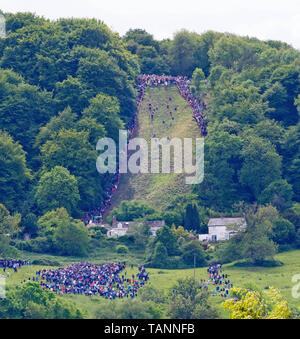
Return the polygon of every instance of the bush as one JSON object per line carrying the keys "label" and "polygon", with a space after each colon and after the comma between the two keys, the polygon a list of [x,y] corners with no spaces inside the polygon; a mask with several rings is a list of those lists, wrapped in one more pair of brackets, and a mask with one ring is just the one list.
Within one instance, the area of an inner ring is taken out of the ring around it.
{"label": "bush", "polygon": [[57,227],[55,231],[54,238],[55,246],[58,253],[62,255],[77,256],[84,256],[88,254],[88,250],[89,240],[88,232],[84,225],[81,221],[77,220],[73,220],[66,223]]}
{"label": "bush", "polygon": [[21,250],[38,253],[50,253],[54,252],[54,248],[53,243],[51,238],[43,237],[39,237],[27,241],[23,241],[16,244],[16,247]]}
{"label": "bush", "polygon": [[32,251],[30,243],[32,241],[19,241],[21,242],[17,242],[15,245],[16,248],[20,250],[29,251],[29,252]]}
{"label": "bush", "polygon": [[165,292],[158,289],[157,289],[151,285],[146,285],[141,289],[140,296],[142,302],[152,301],[153,302],[157,304],[164,303],[168,300],[167,299],[164,293]]}
{"label": "bush", "polygon": [[95,226],[93,227],[88,228],[91,229],[89,230],[96,232],[94,233],[100,232],[104,235],[108,234],[107,233],[107,229],[105,227],[101,226]]}
{"label": "bush", "polygon": [[160,242],[157,242],[155,246],[153,254],[150,259],[150,264],[149,262],[150,267],[157,268],[167,268],[168,266],[168,255],[166,247]]}
{"label": "bush", "polygon": [[194,257],[196,260],[196,266],[198,267],[205,266],[206,264],[206,255],[204,251],[203,246],[197,241],[194,240],[187,243],[182,246],[182,258],[183,262],[187,265],[192,266],[194,265]]}
{"label": "bush", "polygon": [[120,254],[125,254],[129,252],[128,247],[124,245],[120,245],[116,246],[116,252]]}
{"label": "bush", "polygon": [[13,319],[58,319],[83,319],[84,314],[76,305],[69,301],[63,299],[56,295],[55,293],[48,290],[43,290],[39,284],[34,282],[27,282],[14,291],[8,290],[6,298],[0,299],[0,318]]}
{"label": "bush", "polygon": [[233,266],[240,267],[258,267],[256,266],[265,267],[278,267],[284,265],[282,262],[274,260],[264,260],[259,262],[258,262],[255,264],[249,261],[238,262],[233,265]]}
{"label": "bush", "polygon": [[135,243],[135,236],[133,235],[125,235],[123,236],[122,236],[117,239],[118,241],[127,245],[131,245]]}
{"label": "bush", "polygon": [[138,218],[142,218],[148,215],[151,215],[155,213],[155,211],[152,207],[145,203],[137,201],[122,201],[122,202],[119,206],[119,207],[112,210],[111,215],[115,216],[118,221],[132,221],[138,219]]}
{"label": "bush", "polygon": [[281,244],[283,245],[279,245],[278,248],[278,253],[287,252],[293,250],[294,248],[293,244]]}
{"label": "bush", "polygon": [[41,259],[37,259],[32,261],[32,265],[49,266],[61,266],[61,263],[57,261],[55,261],[49,258],[43,258]]}
{"label": "bush", "polygon": [[36,235],[38,231],[37,218],[35,214],[31,213],[29,213],[24,217],[22,218],[21,223],[24,228],[23,231],[23,233],[28,233],[31,235]]}
{"label": "bush", "polygon": [[295,241],[296,235],[295,227],[291,222],[286,219],[282,218],[278,218],[280,219],[276,220],[275,224],[272,230],[272,235],[273,241],[281,245],[294,243],[293,242]]}
{"label": "bush", "polygon": [[95,232],[95,233],[91,235],[92,238],[98,240],[100,240],[104,238],[104,236],[102,232],[98,230],[96,231]]}

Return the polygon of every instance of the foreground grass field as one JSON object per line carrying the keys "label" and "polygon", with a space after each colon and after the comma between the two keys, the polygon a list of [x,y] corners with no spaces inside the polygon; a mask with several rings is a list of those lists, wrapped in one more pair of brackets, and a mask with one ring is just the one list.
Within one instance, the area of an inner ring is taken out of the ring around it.
{"label": "foreground grass field", "polygon": [[[169,137],[170,139],[177,137],[183,140],[183,138],[200,138],[199,129],[193,118],[192,110],[183,97],[180,95],[176,86],[169,86],[166,88],[162,86],[147,88],[138,116],[138,123],[135,137],[145,138],[150,146],[150,140],[153,134],[158,138]],[[112,208],[118,206],[124,200],[137,200],[146,202],[158,210],[164,209],[176,195],[186,193],[190,191],[190,185],[185,185],[185,174],[174,174],[172,170],[170,174],[144,174],[132,175],[128,173],[121,176],[121,181],[118,189],[112,199]],[[149,112],[149,103],[151,103],[153,108],[157,108],[153,121],[151,120]],[[171,119],[170,110],[172,113],[174,120]],[[177,106],[177,111],[173,110]],[[171,160],[171,170],[172,168],[172,158]],[[167,105],[170,106],[168,110]]]}
{"label": "foreground grass field", "polygon": [[[275,256],[276,259],[284,263],[283,266],[273,268],[257,267],[237,267],[232,264],[224,265],[224,270],[229,276],[229,278],[235,287],[242,287],[251,284],[256,286],[262,290],[269,286],[273,286],[279,289],[288,302],[290,307],[295,311],[300,307],[300,298],[297,299],[292,297],[292,287],[296,284],[292,282],[292,277],[296,274],[300,274],[300,250],[282,253]],[[196,280],[207,279],[207,275],[206,268],[198,268],[194,271],[193,269],[179,270],[148,269],[150,276],[150,284],[164,293],[169,293],[177,279],[195,276]],[[111,302],[100,297],[72,296],[62,296],[71,300],[79,306],[85,313],[87,318],[93,318],[97,317],[97,312],[103,304]],[[56,268],[54,267],[47,267],[46,266],[26,266],[20,269],[18,273],[11,272],[11,276],[6,280],[8,288],[15,288],[21,285],[23,281],[34,276],[35,272],[43,268]],[[228,314],[223,309],[221,305],[224,300],[220,297],[211,296],[210,300],[218,309],[220,317],[224,318],[228,318]],[[64,266],[70,263],[82,260],[78,258],[54,257],[47,256],[48,259],[57,260]],[[129,276],[133,273],[137,273],[137,265],[131,269],[129,265],[126,272]],[[88,261],[99,264],[105,261],[95,258]],[[36,255],[31,256],[25,255],[29,259],[37,259]],[[119,261],[125,260],[126,258],[119,257]]]}
{"label": "foreground grass field", "polygon": [[[300,250],[278,254],[274,258],[284,263],[284,266],[270,268],[262,267],[237,267],[232,264],[224,265],[224,271],[228,274],[229,278],[235,287],[241,287],[249,285],[254,285],[263,290],[267,287],[272,286],[279,289],[291,308],[296,311],[299,306],[300,308],[300,298],[298,299],[293,298],[292,293],[292,287],[296,284],[292,282],[292,277],[296,274],[300,274]],[[160,289],[165,290],[172,287],[174,280],[181,278],[194,276],[194,269],[180,270],[151,270],[151,283],[156,287]],[[217,306],[221,316],[225,318],[229,315],[222,309],[221,304],[224,300],[220,297],[211,297],[212,303]],[[195,278],[198,280],[207,278],[206,268],[199,268],[195,270]]]}

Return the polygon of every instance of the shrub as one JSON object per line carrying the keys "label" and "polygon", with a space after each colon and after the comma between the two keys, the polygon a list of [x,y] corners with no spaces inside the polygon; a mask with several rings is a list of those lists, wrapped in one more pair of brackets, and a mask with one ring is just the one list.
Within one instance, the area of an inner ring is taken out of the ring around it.
{"label": "shrub", "polygon": [[274,260],[262,260],[264,261],[260,261],[254,264],[253,262],[249,261],[238,262],[233,265],[233,266],[240,267],[254,267],[258,266],[265,267],[276,267],[284,265],[282,262]]}
{"label": "shrub", "polygon": [[54,252],[54,247],[52,239],[42,236],[34,239],[29,240],[16,243],[16,247],[21,250],[38,253],[50,253]]}
{"label": "shrub", "polygon": [[131,221],[135,220],[139,218],[142,218],[148,215],[151,215],[155,213],[155,211],[152,207],[145,203],[137,201],[123,201],[118,208],[113,209],[110,215],[114,215],[118,221]]}
{"label": "shrub", "polygon": [[97,230],[96,232],[95,230],[95,233],[91,235],[92,238],[98,240],[103,239],[104,237],[103,233],[101,231]]}
{"label": "shrub", "polygon": [[123,236],[122,236],[117,239],[118,241],[127,245],[130,245],[135,243],[135,236],[133,235],[125,235]]}
{"label": "shrub", "polygon": [[120,254],[125,254],[129,252],[128,247],[124,245],[120,245],[116,246],[116,252]]}
{"label": "shrub", "polygon": [[197,241],[192,241],[183,245],[182,250],[183,251],[182,255],[182,259],[186,265],[193,266],[194,264],[194,257],[196,261],[196,263],[195,261],[197,267],[205,266],[206,264],[206,258],[204,250],[201,244]]}
{"label": "shrub", "polygon": [[90,230],[96,232],[94,233],[100,232],[104,235],[108,234],[107,233],[107,229],[105,227],[101,226],[96,226],[89,228]]}

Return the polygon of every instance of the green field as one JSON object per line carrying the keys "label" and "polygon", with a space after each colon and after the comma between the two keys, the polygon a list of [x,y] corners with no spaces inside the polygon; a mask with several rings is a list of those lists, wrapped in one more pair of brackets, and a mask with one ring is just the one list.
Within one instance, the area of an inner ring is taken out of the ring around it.
{"label": "green field", "polygon": [[[300,274],[300,250],[281,253],[274,257],[285,264],[282,266],[273,268],[255,267],[244,268],[240,267],[236,267],[231,264],[224,265],[224,270],[229,276],[229,278],[235,287],[242,287],[246,284],[255,284],[258,288],[263,289],[268,286],[273,286],[280,290],[292,309],[296,311],[300,305],[300,299],[293,298],[291,293],[293,285],[292,278],[295,274]],[[167,294],[178,278],[194,277],[194,269],[177,270],[147,269],[150,273],[150,284]],[[112,302],[99,297],[73,296],[64,296],[62,297],[70,299],[86,312],[86,317],[93,318],[97,316],[97,310],[105,303]],[[46,267],[42,266],[25,266],[20,269],[18,273],[11,272],[11,276],[6,279],[7,287],[14,288],[19,285],[25,280],[33,276],[37,270],[39,270]],[[220,317],[224,318],[228,318],[228,314],[222,309],[221,304],[224,298],[211,296],[210,300],[219,310]],[[54,257],[48,256],[46,257],[61,262],[64,265],[75,261],[79,261],[79,258]],[[207,279],[206,268],[196,268],[195,275],[196,280]],[[129,266],[127,269],[127,274],[137,273],[137,266],[134,266],[133,271]],[[100,264],[103,260],[94,258],[88,261]],[[126,260],[126,256],[122,258],[119,256],[118,260]],[[31,259],[37,259],[34,255]],[[27,254],[26,258],[31,258]],[[45,257],[42,254],[41,258]]]}
{"label": "green field", "polygon": [[[168,137],[171,139],[178,136],[183,142],[183,138],[200,138],[199,128],[193,119],[193,113],[191,108],[179,93],[176,86],[164,86],[147,88],[138,116],[136,136],[143,138],[148,142],[150,153],[150,140],[153,134],[158,138]],[[146,202],[158,210],[165,208],[176,195],[190,192],[190,185],[185,185],[185,174],[174,174],[172,164],[172,156],[171,158],[171,174],[143,174],[131,175],[130,173],[122,175],[120,184],[112,199],[112,207],[118,207],[123,200],[137,200]],[[152,122],[149,113],[149,102],[154,108],[158,108]],[[174,120],[171,119],[170,110],[173,114]],[[173,110],[177,106],[177,113]],[[173,126],[168,126],[171,121]],[[166,108],[169,103],[170,109]]]}

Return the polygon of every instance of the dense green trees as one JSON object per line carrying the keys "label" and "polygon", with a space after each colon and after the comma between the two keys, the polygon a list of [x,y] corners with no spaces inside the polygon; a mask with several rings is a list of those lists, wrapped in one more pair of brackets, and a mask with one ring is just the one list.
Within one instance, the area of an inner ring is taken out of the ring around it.
{"label": "dense green trees", "polygon": [[161,242],[157,242],[154,248],[153,255],[151,259],[151,266],[155,268],[164,268],[168,267],[168,253],[166,248]]}
{"label": "dense green trees", "polygon": [[58,208],[58,209],[50,211],[39,218],[38,225],[41,230],[39,234],[39,238],[33,240],[33,246],[36,245],[36,251],[42,250],[50,253],[58,253],[62,255],[81,256],[87,255],[89,240],[88,232],[82,221],[71,218],[65,208]]}
{"label": "dense green trees", "polygon": [[60,166],[55,166],[50,172],[46,172],[41,178],[38,184],[36,193],[36,197],[37,203],[39,207],[44,212],[61,207],[65,207],[67,211],[71,214],[76,210],[78,201],[80,199],[77,180],[72,174],[71,176],[68,170]]}
{"label": "dense green trees", "polygon": [[164,226],[158,230],[155,239],[155,243],[159,243],[159,242],[166,248],[168,256],[173,256],[178,254],[179,250],[178,244],[177,243],[177,239],[175,234],[171,228],[167,226]]}
{"label": "dense green trees", "polygon": [[88,254],[88,250],[89,238],[87,229],[81,221],[69,219],[68,222],[63,223],[58,226],[54,233],[54,241],[57,252],[61,255],[81,256],[85,256]]}
{"label": "dense green trees", "polygon": [[296,245],[296,229],[293,223],[287,219],[282,217],[275,207],[271,205],[257,208],[254,206],[246,212],[247,228],[239,232],[235,235],[227,242],[219,247],[217,257],[223,262],[228,262],[240,259],[249,259],[253,264],[258,265],[264,264],[266,259],[272,259],[280,246],[287,245]]}
{"label": "dense green trees", "polygon": [[0,201],[5,204],[7,208],[12,209],[20,206],[21,202],[24,197],[24,193],[27,185],[31,178],[30,170],[27,167],[25,153],[19,143],[14,141],[7,133],[0,130]]}
{"label": "dense green trees", "polygon": [[[216,38],[208,52],[210,62],[209,83],[211,88],[208,99],[209,131],[205,147],[205,177],[203,182],[199,187],[195,187],[195,191],[198,195],[201,203],[219,210],[230,210],[233,204],[243,200],[247,202],[257,201],[262,204],[273,203],[281,212],[291,204],[291,199],[298,200],[298,180],[299,136],[297,124],[298,119],[297,106],[297,91],[299,87],[299,76],[297,63],[300,57],[299,53],[294,53],[292,48],[284,44],[272,44],[272,47],[255,39],[249,39],[229,35]],[[218,145],[215,140],[220,140]]]}
{"label": "dense green trees", "polygon": [[193,237],[190,237],[190,233],[180,226],[176,229],[174,225],[171,227],[165,225],[156,232],[156,237],[148,240],[147,247],[147,263],[149,267],[160,268],[172,268],[199,267],[204,267],[207,263],[207,256],[201,243]]}
{"label": "dense green trees", "polygon": [[275,221],[274,226],[272,230],[272,237],[274,241],[275,242],[279,244],[288,244],[293,243],[296,237],[295,227],[290,221],[283,218],[277,218],[279,219]]}
{"label": "dense green trees", "polygon": [[122,201],[118,208],[116,208],[112,210],[111,215],[116,217],[116,220],[121,221],[132,221],[136,219],[143,218],[152,214],[156,211],[155,210],[147,204],[142,202],[136,201],[129,201],[123,200],[125,201]]}
{"label": "dense green trees", "polygon": [[0,256],[5,258],[10,256],[12,253],[12,255],[16,252],[12,246],[10,246],[10,242],[13,237],[20,231],[19,226],[21,219],[21,215],[17,213],[13,215],[11,215],[9,211],[4,205],[0,203]]}
{"label": "dense green trees", "polygon": [[292,185],[288,184],[286,180],[282,180],[274,181],[268,186],[263,190],[260,196],[259,201],[261,204],[267,204],[269,203],[276,207],[278,210],[282,211],[286,209],[291,206],[293,196],[293,192]]}
{"label": "dense green trees", "polygon": [[281,171],[281,157],[276,152],[274,147],[266,140],[255,138],[249,138],[242,149],[241,154],[243,160],[243,164],[239,173],[239,178],[242,185],[246,185],[256,199],[257,199],[262,191],[273,182],[280,179]]}
{"label": "dense green trees", "polygon": [[84,313],[76,306],[72,303],[58,297],[55,293],[48,290],[44,290],[38,283],[28,282],[15,291],[9,290],[5,298],[0,299],[0,317],[3,319],[75,319],[81,319],[84,317]]}
{"label": "dense green trees", "polygon": [[175,34],[170,53],[171,57],[172,68],[173,68],[176,74],[191,76],[196,66],[194,56],[193,54],[198,36],[197,34],[188,32],[189,31],[183,30]]}
{"label": "dense green trees", "polygon": [[242,139],[240,137],[225,131],[219,131],[221,132],[216,132],[207,138],[206,145],[205,162],[205,177],[204,181],[201,185],[195,186],[194,191],[199,194],[200,203],[215,209],[229,208],[239,197],[237,176],[240,169],[241,163],[240,159],[241,157]]}
{"label": "dense green trees", "polygon": [[118,100],[114,97],[112,97],[99,93],[97,96],[90,100],[90,104],[83,112],[83,117],[95,118],[98,124],[100,124],[104,127],[107,134],[112,138],[117,141],[119,134],[119,129],[122,129],[124,127],[121,120],[119,116],[120,108]]}
{"label": "dense green trees", "polygon": [[[139,67],[135,57],[125,47],[123,41],[104,24],[98,20],[75,19],[64,19],[52,22],[30,13],[6,14],[8,36],[0,41],[0,129],[10,134],[5,136],[7,152],[11,153],[11,158],[19,156],[19,165],[15,159],[1,171],[0,178],[3,183],[0,194],[0,199],[9,209],[19,207],[23,197],[30,200],[36,195],[38,206],[41,212],[45,211],[41,200],[49,198],[44,196],[39,198],[39,194],[48,190],[43,176],[57,165],[66,168],[78,183],[80,198],[79,204],[72,202],[72,211],[69,202],[65,199],[58,201],[50,200],[50,208],[62,206],[79,215],[83,211],[99,206],[104,196],[104,192],[107,182],[97,173],[95,164],[97,156],[95,145],[102,136],[118,137],[118,129],[123,127],[135,113],[135,99],[134,82],[139,72]],[[11,137],[21,145],[14,151],[8,147]],[[21,154],[21,146],[27,153],[27,165]],[[29,186],[30,173],[27,167],[31,168],[34,179]],[[31,201],[32,212],[38,213]],[[3,185],[5,180],[10,180],[11,184]]]}
{"label": "dense green trees", "polygon": [[233,319],[292,319],[292,313],[286,301],[278,290],[271,286],[263,291],[258,289],[234,288],[232,291],[234,298],[226,300],[223,304],[224,309],[230,313],[230,318]]}
{"label": "dense green trees", "polygon": [[199,292],[198,288],[197,283],[194,279],[190,278],[184,279],[179,279],[173,287],[173,294],[170,299],[168,314],[173,319],[212,319],[217,317],[217,313],[216,309],[209,304],[208,299],[208,294],[204,292]]}
{"label": "dense green trees", "polygon": [[192,76],[193,86],[191,89],[193,94],[196,98],[198,98],[203,101],[207,93],[207,83],[205,79],[205,75],[202,69],[200,68],[196,68],[194,71]]}
{"label": "dense green trees", "polygon": [[23,228],[23,232],[26,234],[32,235],[36,235],[38,233],[38,229],[37,222],[38,220],[36,215],[32,213],[28,213],[28,214],[22,217],[21,224]]}
{"label": "dense green trees", "polygon": [[200,233],[200,223],[199,214],[197,208],[198,207],[194,204],[189,204],[186,206],[186,210],[184,220],[184,226],[186,230],[191,231],[195,231],[196,233]]}
{"label": "dense green trees", "polygon": [[41,148],[41,159],[45,170],[49,171],[56,166],[61,166],[69,170],[69,172],[77,178],[81,201],[80,202],[80,207],[84,210],[97,206],[103,197],[102,182],[102,177],[98,174],[95,166],[97,155],[95,148],[89,143],[89,133],[86,131],[79,132],[75,130],[69,130],[61,129],[57,134],[52,136]]}
{"label": "dense green trees", "polygon": [[153,36],[144,30],[140,29],[131,29],[124,35],[123,39],[126,43],[126,48],[132,53],[137,56],[140,65],[141,73],[152,74],[170,74],[170,66],[162,45],[158,41],[154,40]]}
{"label": "dense green trees", "polygon": [[205,266],[206,262],[205,253],[203,247],[199,242],[198,240],[194,240],[183,244],[182,249],[182,258],[185,264],[186,264],[190,266],[198,267]]}

